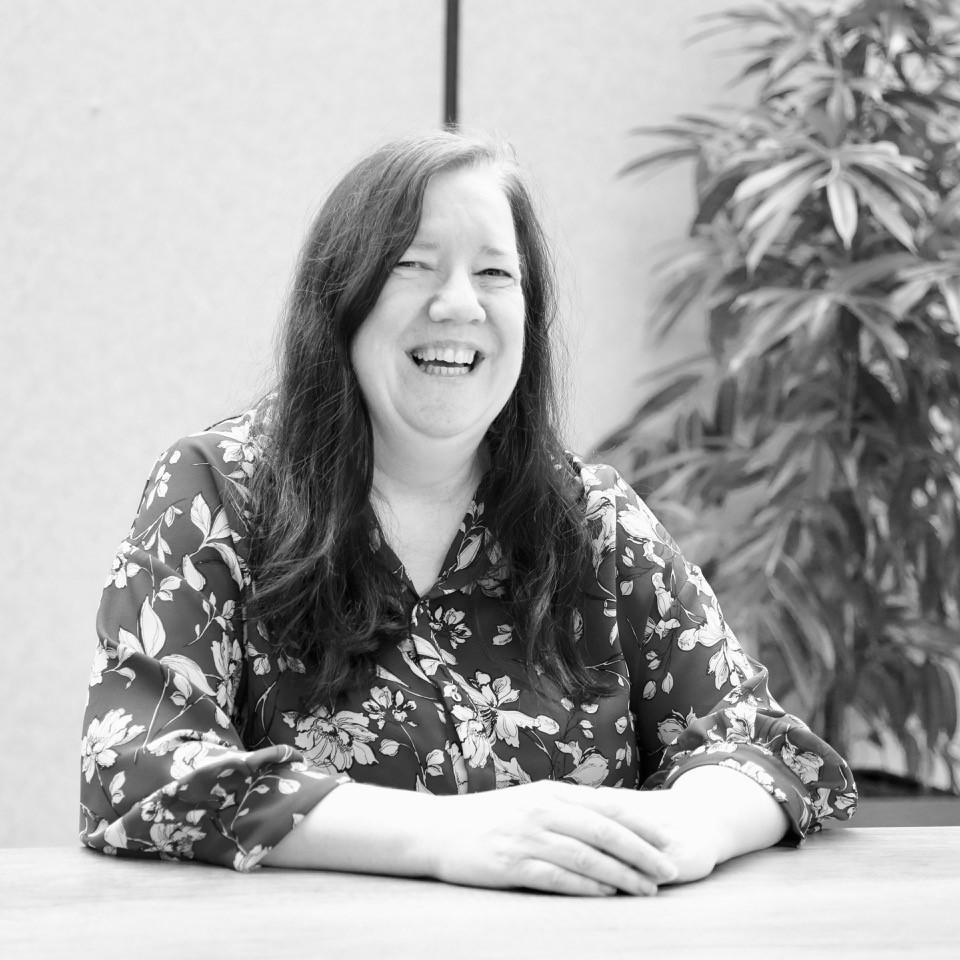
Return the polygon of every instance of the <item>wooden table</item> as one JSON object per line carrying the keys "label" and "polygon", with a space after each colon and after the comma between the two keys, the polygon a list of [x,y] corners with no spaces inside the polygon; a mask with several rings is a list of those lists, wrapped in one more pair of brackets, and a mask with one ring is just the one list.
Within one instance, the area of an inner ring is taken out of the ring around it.
{"label": "wooden table", "polygon": [[0,958],[73,957],[239,960],[246,957],[337,958],[489,958],[614,960],[618,958],[739,958],[931,958],[960,956],[960,827],[832,829],[809,839],[800,849],[775,848],[722,865],[707,881],[662,889],[655,898],[578,899],[522,892],[478,890],[419,880],[267,869],[244,875],[202,865],[113,859],[79,848],[0,849]]}

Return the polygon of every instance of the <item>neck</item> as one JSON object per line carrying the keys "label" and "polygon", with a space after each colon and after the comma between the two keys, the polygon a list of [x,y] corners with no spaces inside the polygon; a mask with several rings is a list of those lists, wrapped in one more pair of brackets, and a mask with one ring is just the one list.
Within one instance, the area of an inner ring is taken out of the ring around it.
{"label": "neck", "polygon": [[435,502],[459,501],[473,494],[483,473],[483,449],[472,443],[466,444],[444,440],[428,440],[411,447],[382,440],[374,435],[374,465],[373,490],[374,496],[387,501],[419,499]]}

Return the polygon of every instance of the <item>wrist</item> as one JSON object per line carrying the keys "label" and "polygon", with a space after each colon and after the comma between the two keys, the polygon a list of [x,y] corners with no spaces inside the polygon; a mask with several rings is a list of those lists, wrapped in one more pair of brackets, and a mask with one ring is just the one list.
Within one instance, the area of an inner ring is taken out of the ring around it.
{"label": "wrist", "polygon": [[665,801],[669,806],[670,813],[679,823],[684,835],[695,838],[698,846],[717,864],[729,857],[724,842],[725,834],[723,819],[719,812],[709,783],[705,783],[701,777],[691,777],[680,785],[681,777],[674,782],[669,789],[663,791]]}
{"label": "wrist", "polygon": [[782,838],[789,825],[788,818],[778,802],[759,783],[740,771],[715,764],[692,768],[680,774],[670,788],[680,805],[699,823],[716,844],[717,863],[750,851],[770,846]]}
{"label": "wrist", "polygon": [[377,873],[401,876],[434,876],[432,812],[438,798],[430,794],[357,783],[349,781],[339,785],[309,812],[299,823],[264,859],[264,865]]}
{"label": "wrist", "polygon": [[458,865],[451,862],[451,857],[457,857],[458,842],[470,831],[470,820],[462,821],[465,816],[469,818],[473,800],[477,795],[443,794],[445,795],[430,795],[431,804],[423,809],[424,816],[422,853],[425,876],[445,882],[451,882],[452,876],[451,869]]}
{"label": "wrist", "polygon": [[390,859],[404,867],[395,871],[410,876],[437,878],[438,862],[442,849],[442,843],[438,841],[437,823],[441,798],[426,792],[381,787],[373,788],[388,794],[389,802],[387,809],[380,808],[380,815],[386,815],[393,824],[389,831],[394,852]]}

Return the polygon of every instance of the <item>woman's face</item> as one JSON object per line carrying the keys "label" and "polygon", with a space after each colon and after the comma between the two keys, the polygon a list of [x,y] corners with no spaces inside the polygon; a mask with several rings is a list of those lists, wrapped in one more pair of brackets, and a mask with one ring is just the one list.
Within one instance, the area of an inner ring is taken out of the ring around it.
{"label": "woman's face", "polygon": [[522,364],[525,310],[520,280],[520,263],[510,206],[496,170],[488,165],[453,169],[433,176],[426,187],[417,235],[392,270],[374,306],[354,337],[350,356],[372,423],[376,449],[417,449],[408,445],[427,438],[460,440],[477,446],[515,388]]}

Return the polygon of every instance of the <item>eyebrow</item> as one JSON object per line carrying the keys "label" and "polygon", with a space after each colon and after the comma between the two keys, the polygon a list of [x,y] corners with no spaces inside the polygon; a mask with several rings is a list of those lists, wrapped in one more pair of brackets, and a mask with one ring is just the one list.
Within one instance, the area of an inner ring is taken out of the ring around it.
{"label": "eyebrow", "polygon": [[502,250],[500,248],[488,245],[485,245],[481,248],[481,252],[490,255],[498,257],[509,257],[514,255],[509,252]]}
{"label": "eyebrow", "polygon": [[[410,248],[415,248],[430,251],[435,251],[440,248],[438,243],[428,240],[415,238],[410,244]],[[498,247],[489,245],[483,245],[480,249],[481,253],[492,256],[508,258],[515,255]]]}

